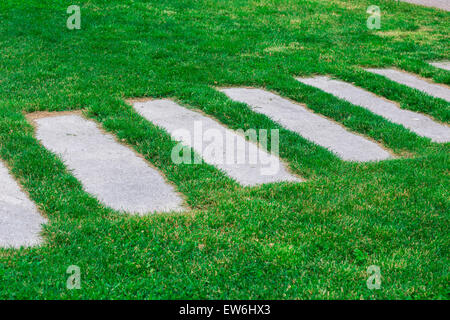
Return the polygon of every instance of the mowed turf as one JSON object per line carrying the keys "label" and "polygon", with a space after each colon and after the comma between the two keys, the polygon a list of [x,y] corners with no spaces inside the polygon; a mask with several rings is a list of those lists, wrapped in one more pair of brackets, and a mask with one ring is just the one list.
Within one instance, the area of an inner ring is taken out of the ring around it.
{"label": "mowed turf", "polygon": [[[434,67],[427,62],[449,60],[450,13],[393,1],[372,0],[244,1],[194,0],[150,1],[126,0],[80,1],[82,16],[81,30],[66,29],[66,8],[73,2],[56,0],[3,0],[0,5],[0,156],[48,220],[43,233],[45,241],[41,247],[16,250],[0,248],[0,299],[121,298],[171,299],[175,298],[312,299],[324,298],[377,299],[408,298],[440,299],[449,297],[449,145],[435,143],[352,104],[296,81],[294,77],[326,75],[346,81],[400,104],[402,108],[424,113],[447,125],[450,119],[449,103],[367,72],[363,68],[395,67],[449,85],[450,72]],[[47,151],[35,138],[34,129],[25,116],[30,112],[79,110],[144,156],[185,196],[191,211],[138,217],[111,211],[87,194],[59,158]],[[306,182],[272,184],[244,189],[211,165],[173,165],[170,152],[176,144],[166,132],[139,116],[125,100],[139,97],[170,98],[184,106],[199,109],[233,129],[280,129],[280,157]],[[281,127],[266,116],[251,111],[245,104],[233,102],[215,89],[233,86],[260,87],[306,105],[308,108],[376,141],[397,155],[396,159],[375,163],[346,163],[330,152]],[[368,5],[379,5],[382,13],[382,30],[368,30],[366,24]],[[66,289],[66,269],[72,264],[81,268],[81,290]],[[381,290],[369,290],[366,285],[368,266],[379,265],[382,277]]]}

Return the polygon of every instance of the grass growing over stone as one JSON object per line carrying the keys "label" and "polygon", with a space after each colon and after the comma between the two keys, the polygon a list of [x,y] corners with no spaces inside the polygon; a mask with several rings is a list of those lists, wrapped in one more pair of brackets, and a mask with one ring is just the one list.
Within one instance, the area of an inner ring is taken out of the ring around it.
{"label": "grass growing over stone", "polygon": [[[49,221],[44,233],[45,241],[42,247],[18,250],[0,249],[0,298],[126,298],[170,299],[175,298],[270,298],[274,299],[321,298],[383,299],[398,298],[448,298],[449,228],[449,144],[435,144],[373,114],[295,80],[293,76],[332,75],[402,104],[402,108],[423,112],[442,122],[449,123],[449,104],[365,71],[363,67],[395,67],[430,78],[439,83],[450,84],[450,72],[429,66],[426,61],[450,59],[448,36],[450,14],[394,1],[370,0],[249,1],[189,0],[164,1],[112,0],[78,1],[82,11],[82,30],[66,29],[66,8],[72,1],[40,0],[3,0],[0,5],[0,155]],[[104,207],[84,191],[62,162],[39,144],[24,114],[39,111],[62,111],[80,110],[132,147],[163,172],[185,197],[192,210],[183,214],[164,214],[141,217],[126,216]],[[175,143],[167,133],[143,119],[123,100],[134,97],[168,97],[213,116],[231,128],[280,128],[280,155],[295,173],[309,180],[302,184],[283,183],[244,189],[211,165],[174,165],[169,156]],[[296,101],[384,145],[402,158],[378,163],[348,163],[241,104],[233,102],[213,88],[228,86],[262,87]],[[367,6],[376,4],[382,8],[382,30],[366,29]],[[67,266],[78,265],[82,273],[82,290],[66,290]],[[366,286],[368,265],[381,266],[382,289],[370,291]]]}

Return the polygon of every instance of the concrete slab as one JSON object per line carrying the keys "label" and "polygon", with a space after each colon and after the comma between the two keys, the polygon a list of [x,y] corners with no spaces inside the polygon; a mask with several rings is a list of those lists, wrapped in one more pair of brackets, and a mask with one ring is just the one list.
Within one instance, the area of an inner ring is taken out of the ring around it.
{"label": "concrete slab", "polygon": [[191,148],[202,157],[205,162],[215,166],[244,186],[252,186],[260,184],[287,181],[298,182],[303,181],[289,172],[279,158],[267,152],[255,144],[247,140],[240,134],[227,128],[215,120],[197,111],[190,110],[177,104],[172,100],[153,100],[142,102],[133,102],[134,109],[146,119],[166,130],[175,140],[180,141],[183,145]]}
{"label": "concrete slab", "polygon": [[413,4],[436,8],[448,11],[450,11],[450,1],[448,0],[402,0],[400,1],[407,2]]}
{"label": "concrete slab", "polygon": [[387,159],[391,157],[389,153],[375,143],[359,135],[350,132],[340,125],[320,115],[316,114],[299,104],[290,101],[270,92],[260,89],[238,88],[229,88],[220,90],[233,100],[248,104],[253,111],[264,114],[284,127],[299,134],[305,138],[317,144],[326,148],[335,153],[344,160],[351,161],[374,161]]}
{"label": "concrete slab", "polygon": [[43,241],[40,235],[42,228],[42,224],[46,224],[47,220],[41,216],[35,205],[21,189],[17,183],[9,173],[7,168],[0,159],[0,247],[13,248],[17,248],[38,245]]}
{"label": "concrete slab", "polygon": [[395,123],[400,124],[421,136],[427,137],[436,142],[450,142],[450,128],[446,125],[435,122],[429,117],[420,113],[402,109],[396,103],[377,96],[372,93],[348,83],[337,80],[333,80],[328,77],[322,76],[311,78],[299,78],[296,80],[308,85],[313,86],[351,103],[362,107]]}
{"label": "concrete slab", "polygon": [[[449,71],[450,71],[450,61],[445,61],[441,62],[431,62],[429,63],[435,67]],[[449,4],[450,2],[450,0],[449,0]]]}
{"label": "concrete slab", "polygon": [[367,69],[367,71],[384,76],[391,80],[410,87],[416,89],[434,97],[440,98],[450,102],[450,89],[443,85],[434,84],[427,81],[411,74],[405,72],[392,69]]}
{"label": "concrete slab", "polygon": [[151,213],[157,211],[182,211],[183,200],[171,185],[166,182],[161,174],[129,148],[117,142],[112,135],[102,132],[94,121],[88,120],[76,114],[45,117],[34,120],[37,126],[36,133],[37,137],[47,149],[60,156],[69,169],[73,171],[74,176],[82,183],[85,191],[97,197],[100,202],[116,210],[140,214]]}

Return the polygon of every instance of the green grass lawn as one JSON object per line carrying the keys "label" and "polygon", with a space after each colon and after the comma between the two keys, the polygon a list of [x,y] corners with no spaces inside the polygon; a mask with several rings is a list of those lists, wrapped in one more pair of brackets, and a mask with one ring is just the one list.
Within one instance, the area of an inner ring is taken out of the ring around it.
{"label": "green grass lawn", "polygon": [[[450,13],[386,0],[158,0],[82,0],[74,1],[48,0],[2,0],[0,4],[0,156],[49,221],[43,230],[44,244],[40,247],[16,250],[0,248],[0,299],[134,298],[157,299],[188,298],[241,299],[438,299],[449,298],[449,144],[436,144],[365,110],[295,81],[293,77],[327,73],[400,103],[402,108],[426,113],[441,122],[450,123],[450,104],[364,71],[362,67],[396,67],[450,85],[450,72],[431,67],[426,61],[450,59]],[[186,198],[191,210],[182,214],[159,214],[143,217],[131,216],[112,211],[87,194],[59,158],[46,150],[37,140],[25,114],[38,111],[62,111],[79,110],[140,153],[166,176]],[[170,155],[175,143],[166,132],[140,117],[124,100],[134,97],[168,97],[212,116],[233,129],[280,129],[280,155],[294,172],[308,181],[301,183],[282,183],[244,189],[210,164],[173,165]],[[299,102],[392,150],[399,158],[372,164],[344,162],[323,148],[311,143],[214,89],[226,86],[262,87]],[[381,30],[369,30],[366,25],[368,5],[378,5],[383,13]],[[81,30],[68,30],[66,8],[73,3],[81,5]],[[66,289],[66,268],[72,264],[81,267],[81,290]],[[366,285],[369,265],[380,266],[382,278],[381,290],[369,290]]]}

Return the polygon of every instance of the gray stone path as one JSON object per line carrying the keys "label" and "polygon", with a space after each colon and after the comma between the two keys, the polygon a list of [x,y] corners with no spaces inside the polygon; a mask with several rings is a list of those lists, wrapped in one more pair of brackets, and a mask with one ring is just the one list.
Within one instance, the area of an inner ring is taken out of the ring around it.
{"label": "gray stone path", "polygon": [[233,100],[248,104],[253,111],[264,114],[284,127],[299,134],[303,137],[313,142],[330,150],[335,153],[344,160],[353,161],[370,161],[387,159],[391,157],[389,153],[375,143],[359,135],[350,132],[340,125],[320,115],[316,114],[299,104],[290,101],[270,92],[260,89],[238,88],[229,88],[220,90]]}
{"label": "gray stone path", "polygon": [[[450,71],[450,61],[445,61],[441,62],[431,62],[429,63],[435,67],[449,71]],[[449,1],[450,3],[450,0]]]}
{"label": "gray stone path", "polygon": [[42,227],[48,220],[41,216],[35,205],[21,189],[17,183],[9,173],[8,170],[0,159],[0,247],[13,248],[19,248],[22,246],[26,247],[40,244],[42,240],[40,234]]}
{"label": "gray stone path", "polygon": [[338,80],[333,80],[325,76],[318,76],[311,78],[298,78],[297,80],[303,83],[320,89],[348,102],[362,107],[395,123],[400,124],[421,136],[430,138],[435,142],[450,142],[450,128],[443,124],[437,123],[427,116],[420,113],[402,109],[395,103],[377,96],[372,93],[348,83]]}
{"label": "gray stone path", "polygon": [[94,121],[88,120],[78,115],[62,115],[35,119],[37,127],[36,134],[38,138],[46,148],[60,156],[68,168],[73,171],[74,176],[81,182],[85,191],[97,197],[100,202],[116,210],[131,213],[143,214],[158,211],[182,211],[183,199],[158,171],[150,166],[146,161],[129,148],[117,142],[112,135],[102,132]]}
{"label": "gray stone path", "polygon": [[[143,102],[133,102],[134,109],[146,119],[166,130],[176,140],[191,148],[202,157],[205,162],[214,165],[241,184],[247,186],[252,186],[260,184],[284,181],[300,182],[301,179],[289,173],[285,166],[278,157],[268,153],[255,144],[248,141],[241,135],[227,128],[215,120],[198,112],[183,107],[170,100],[150,100]],[[228,141],[233,141],[232,145]],[[257,161],[250,160],[257,159]]]}
{"label": "gray stone path", "polygon": [[[401,1],[419,5],[430,7],[432,7],[448,11],[450,11],[450,0],[401,0]],[[393,0],[396,1],[398,0]]]}
{"label": "gray stone path", "polygon": [[410,87],[416,89],[425,93],[432,96],[443,99],[450,102],[450,89],[443,85],[434,84],[420,78],[414,75],[405,72],[392,69],[367,69],[367,71],[380,75],[384,76],[391,80]]}

